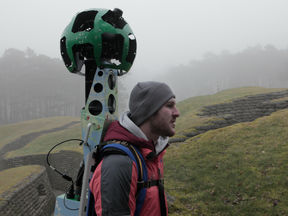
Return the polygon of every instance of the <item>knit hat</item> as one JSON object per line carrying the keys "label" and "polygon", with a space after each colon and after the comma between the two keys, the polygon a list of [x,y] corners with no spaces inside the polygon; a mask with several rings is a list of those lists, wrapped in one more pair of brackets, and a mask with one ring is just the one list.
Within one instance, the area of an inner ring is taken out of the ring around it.
{"label": "knit hat", "polygon": [[129,107],[130,111],[130,118],[138,127],[147,119],[155,113],[169,100],[173,97],[175,98],[174,94],[168,85],[164,83],[152,81],[146,82],[139,82],[133,89],[130,95]]}

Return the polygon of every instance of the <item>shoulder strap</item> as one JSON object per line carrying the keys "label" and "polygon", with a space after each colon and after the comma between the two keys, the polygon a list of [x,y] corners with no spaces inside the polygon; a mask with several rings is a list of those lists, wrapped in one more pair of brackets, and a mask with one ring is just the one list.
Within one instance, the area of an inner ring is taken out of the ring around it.
{"label": "shoulder strap", "polygon": [[[151,187],[154,186],[158,186],[159,195],[161,212],[161,216],[167,216],[166,207],[165,197],[164,186],[164,179],[152,180],[148,180],[148,173],[145,161],[141,153],[138,148],[137,148],[132,145],[130,146],[134,147],[141,159],[143,166],[144,170],[143,174],[144,173],[143,181],[138,181],[137,184],[137,190],[140,191],[137,201],[139,199],[141,199],[142,205],[138,207],[136,202],[136,210],[135,214],[133,215],[139,215],[143,204],[145,199],[146,193],[146,189]],[[160,174],[160,170],[159,168],[159,172]],[[138,210],[139,210],[138,213],[137,210]],[[139,196],[144,196],[142,197]]]}
{"label": "shoulder strap", "polygon": [[[105,156],[105,149],[107,149],[111,154],[111,150],[116,149],[124,152],[135,162],[137,166],[138,176],[137,186],[136,203],[136,209],[134,215],[135,216],[139,216],[140,212],[145,200],[147,187],[148,188],[155,186],[158,186],[160,202],[161,210],[161,216],[166,216],[167,215],[166,210],[165,200],[164,187],[164,179],[152,180],[148,180],[148,173],[145,161],[139,149],[135,146],[124,141],[120,141],[112,140],[114,141],[109,141],[101,150]],[[119,153],[119,151],[115,152],[113,153]]]}
{"label": "shoulder strap", "polygon": [[136,153],[139,158],[140,164],[141,162],[142,176],[142,180],[138,179],[137,186],[136,206],[136,210],[134,214],[134,216],[136,216],[140,215],[140,212],[144,203],[146,195],[146,192],[147,188],[142,188],[138,187],[138,182],[144,181],[145,183],[148,179],[148,173],[145,161],[141,153],[137,147],[136,146],[130,145]]}
{"label": "shoulder strap", "polygon": [[144,203],[146,195],[146,187],[142,188],[138,187],[138,182],[146,182],[148,178],[148,174],[146,164],[144,159],[141,153],[137,147],[130,144],[126,142],[116,141],[117,143],[114,142],[107,145],[103,147],[102,151],[104,155],[109,152],[110,153],[114,151],[116,149],[118,149],[124,152],[135,162],[137,166],[138,176],[137,186],[136,201],[136,209],[134,215],[135,216],[139,216],[140,214],[141,209]]}
{"label": "shoulder strap", "polygon": [[[139,155],[143,156],[142,155],[139,151],[136,151],[136,149],[139,150],[136,147],[124,141],[118,141],[114,140],[108,142],[109,144],[104,147],[103,150],[107,148],[114,148],[119,149],[123,151],[135,162],[137,166],[138,176],[138,181],[142,181],[143,179],[143,167],[142,163],[144,162],[145,165],[145,161],[142,162],[140,157]],[[133,154],[134,158],[132,157]],[[120,146],[118,145],[119,143],[120,145]],[[129,150],[131,151],[126,151]],[[131,154],[132,152],[132,155]]]}

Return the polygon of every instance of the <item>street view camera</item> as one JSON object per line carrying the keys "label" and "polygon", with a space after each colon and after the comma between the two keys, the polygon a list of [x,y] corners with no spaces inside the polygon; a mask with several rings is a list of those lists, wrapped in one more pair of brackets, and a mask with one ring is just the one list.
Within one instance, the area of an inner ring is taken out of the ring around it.
{"label": "street view camera", "polygon": [[[111,122],[118,119],[118,77],[127,73],[131,68],[136,56],[136,39],[128,23],[124,20],[122,11],[116,8],[113,10],[95,8],[83,11],[76,14],[64,30],[60,40],[60,50],[63,61],[67,69],[72,73],[85,76],[85,106],[81,111],[81,119],[82,139],[84,159],[80,166],[76,179],[70,188],[77,187],[77,193],[72,190],[72,196],[70,192],[68,197],[67,193],[57,197],[54,215],[86,215],[89,186],[89,180],[91,177],[91,172],[89,168],[94,162],[91,155],[98,144],[102,142],[103,137],[107,129]],[[63,174],[66,180],[71,180],[72,178]],[[85,65],[85,71],[82,70]],[[56,169],[50,165],[52,169]],[[48,164],[48,153],[47,160]]]}

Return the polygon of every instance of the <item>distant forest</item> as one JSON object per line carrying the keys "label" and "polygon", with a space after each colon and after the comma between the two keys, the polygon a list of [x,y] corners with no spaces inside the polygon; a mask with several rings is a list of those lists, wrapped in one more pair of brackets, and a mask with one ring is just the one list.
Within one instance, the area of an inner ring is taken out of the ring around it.
{"label": "distant forest", "polygon": [[226,89],[247,86],[257,86],[271,88],[288,88],[288,48],[279,50],[272,45],[267,45],[263,48],[260,44],[253,47],[248,47],[244,50],[235,54],[231,54],[228,50],[224,50],[218,55],[211,52],[205,53],[202,61],[192,60],[187,66],[182,65],[171,68],[162,76],[156,79],[169,83],[176,95],[177,102],[192,97],[202,95],[210,95]]}
{"label": "distant forest", "polygon": [[[80,111],[85,105],[85,99],[84,78],[70,73],[65,67],[61,59],[51,58],[41,54],[36,54],[30,47],[23,51],[11,48],[5,51],[2,58],[0,58],[0,125],[15,123],[32,119],[56,116],[80,116]],[[288,49],[284,50],[278,50],[272,45],[267,45],[264,47],[258,45],[254,47],[248,47],[243,51],[232,55],[228,50],[224,50],[218,55],[209,52],[203,55],[203,60],[193,60],[187,65],[181,65],[170,68],[164,75],[155,77],[154,80],[168,83],[175,93],[178,102],[185,99],[196,96],[213,94],[223,90],[233,88],[245,86],[260,86],[270,88],[288,88]],[[125,89],[125,79],[119,79],[119,110],[123,112],[126,107],[129,94]]]}
{"label": "distant forest", "polygon": [[[27,48],[25,52],[11,48],[6,50],[0,60],[0,125],[10,124],[33,119],[57,116],[80,116],[80,111],[85,105],[85,77],[76,75],[69,72],[64,65],[61,59],[53,58],[40,54],[36,54],[31,48]],[[119,87],[121,95],[119,101],[120,104],[126,103],[127,97],[125,93],[125,87]],[[117,85],[122,85],[120,81]]]}

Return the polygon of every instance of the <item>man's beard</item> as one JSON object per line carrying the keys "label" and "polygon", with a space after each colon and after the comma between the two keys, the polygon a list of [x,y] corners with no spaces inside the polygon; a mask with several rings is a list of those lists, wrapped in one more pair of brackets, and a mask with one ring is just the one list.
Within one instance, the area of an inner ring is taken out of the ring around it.
{"label": "man's beard", "polygon": [[152,132],[160,135],[161,136],[165,136],[172,137],[175,133],[175,131],[171,128],[170,124],[171,122],[166,119],[165,119],[158,114],[158,111],[157,113],[153,115],[150,117],[151,119],[150,123],[151,129]]}

